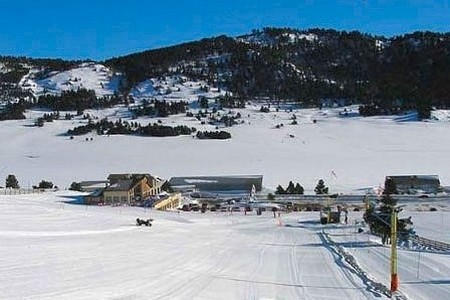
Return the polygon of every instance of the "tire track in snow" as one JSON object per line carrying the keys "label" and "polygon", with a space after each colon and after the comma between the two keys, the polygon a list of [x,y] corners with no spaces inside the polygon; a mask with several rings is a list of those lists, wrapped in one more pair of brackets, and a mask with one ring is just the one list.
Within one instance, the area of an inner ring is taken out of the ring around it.
{"label": "tire track in snow", "polygon": [[[297,259],[296,250],[298,245],[297,240],[297,235],[293,233],[295,232],[289,230],[290,235],[292,239],[292,244],[294,245],[291,249],[290,253],[291,257],[289,266],[291,270],[291,278],[292,282],[303,282],[300,275],[299,268],[300,264]],[[309,299],[309,298],[306,293],[306,288],[304,287],[296,287],[295,290],[295,294],[296,292],[297,299],[305,299],[305,300]]]}
{"label": "tire track in snow", "polygon": [[[204,291],[209,284],[216,278],[214,275],[220,273],[228,264],[232,256],[230,254],[232,250],[228,242],[231,237],[232,233],[230,230],[226,235],[221,245],[214,246],[221,249],[217,252],[209,254],[209,258],[214,256],[218,257],[217,261],[213,264],[206,268],[201,268],[203,263],[199,262],[188,267],[180,267],[186,265],[186,263],[182,263],[181,265],[170,272],[171,276],[181,272],[184,274],[184,278],[178,281],[175,286],[173,286],[160,294],[155,295],[152,299],[168,299],[179,298],[183,293],[188,295],[183,295],[183,299],[200,298],[198,296],[200,292]],[[201,271],[194,271],[199,270]]]}
{"label": "tire track in snow", "polygon": [[[409,298],[404,294],[399,291],[393,295],[390,291],[386,286],[381,283],[377,282],[371,278],[370,274],[366,273],[358,264],[353,256],[348,253],[341,247],[335,244],[328,234],[324,232],[320,232],[319,235],[327,249],[331,251],[336,261],[343,271],[346,277],[352,277],[349,271],[360,277],[363,282],[367,287],[367,291],[371,293],[376,297],[380,297],[382,295],[392,298],[402,300],[408,300]],[[345,261],[349,266],[344,265]],[[347,269],[347,272],[343,270]],[[354,280],[351,281],[354,283]]]}

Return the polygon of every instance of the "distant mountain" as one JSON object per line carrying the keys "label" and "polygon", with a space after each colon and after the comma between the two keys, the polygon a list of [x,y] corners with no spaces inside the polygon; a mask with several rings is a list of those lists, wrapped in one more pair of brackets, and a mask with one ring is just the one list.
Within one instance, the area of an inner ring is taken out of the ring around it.
{"label": "distant mountain", "polygon": [[230,95],[245,99],[267,98],[300,102],[305,106],[318,106],[325,99],[338,99],[353,103],[364,103],[369,105],[367,113],[394,113],[401,109],[428,109],[432,106],[450,108],[450,33],[417,32],[389,38],[361,33],[319,29],[301,30],[286,28],[264,28],[239,37],[220,36],[159,49],[146,51],[107,60],[96,65],[91,63],[97,71],[80,73],[81,62],[4,57],[0,57],[0,95],[4,100],[13,97],[36,96],[40,93],[57,93],[63,90],[84,88],[95,90],[98,97],[115,93],[123,97],[132,96],[151,79],[166,76],[182,76],[191,80],[200,80],[220,91],[228,91]]}

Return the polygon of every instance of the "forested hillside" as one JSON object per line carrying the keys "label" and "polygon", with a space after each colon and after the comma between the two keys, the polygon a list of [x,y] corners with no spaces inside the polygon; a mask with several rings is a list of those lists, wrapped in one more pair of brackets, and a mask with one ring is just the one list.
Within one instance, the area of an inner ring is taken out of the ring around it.
{"label": "forested hillside", "polygon": [[[132,88],[148,79],[171,75],[181,75],[194,80],[203,80],[211,86],[228,91],[235,97],[245,100],[267,98],[284,101],[294,101],[304,106],[319,106],[325,100],[364,104],[360,112],[364,115],[393,114],[410,109],[417,109],[421,117],[426,118],[431,107],[450,108],[450,33],[417,32],[389,38],[361,33],[319,29],[312,29],[304,31],[286,28],[264,28],[243,36],[235,37],[220,36],[110,59],[101,63],[121,76],[118,94],[125,99]],[[0,57],[0,69],[1,97],[6,98],[12,95],[20,97],[31,96],[17,85],[31,68],[39,69],[38,76],[44,78],[52,71],[62,71],[74,68],[82,62],[60,60]]]}
{"label": "forested hillside", "polygon": [[234,95],[245,98],[268,97],[276,99],[297,101],[307,105],[319,105],[321,99],[344,99],[351,102],[375,104],[366,108],[369,113],[389,113],[404,109],[413,108],[423,109],[432,105],[443,108],[450,107],[450,33],[419,32],[391,38],[387,38],[354,32],[314,29],[303,31],[288,29],[265,28],[237,38],[222,36],[165,48],[138,53],[106,61],[106,64],[123,72],[128,80],[128,86],[132,86],[136,83],[150,77],[174,73],[205,79],[211,84],[229,89]]}

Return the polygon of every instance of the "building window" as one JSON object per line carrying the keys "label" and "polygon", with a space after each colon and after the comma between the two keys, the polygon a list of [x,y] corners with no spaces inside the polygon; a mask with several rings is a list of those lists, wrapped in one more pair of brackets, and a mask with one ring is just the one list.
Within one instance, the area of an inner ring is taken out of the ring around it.
{"label": "building window", "polygon": [[127,202],[127,197],[126,196],[122,196],[121,198],[121,202],[125,202],[123,203]]}
{"label": "building window", "polygon": [[106,202],[110,203],[111,201],[111,197],[109,196],[106,197]]}
{"label": "building window", "polygon": [[115,203],[118,203],[119,201],[119,196],[114,196],[113,199]]}

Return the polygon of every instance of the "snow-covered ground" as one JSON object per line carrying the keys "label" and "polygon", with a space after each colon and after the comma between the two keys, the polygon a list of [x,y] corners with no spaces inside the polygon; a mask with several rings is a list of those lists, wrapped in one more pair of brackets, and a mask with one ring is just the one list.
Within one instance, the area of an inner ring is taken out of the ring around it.
{"label": "snow-covered ground", "polygon": [[237,41],[244,43],[248,43],[266,45],[274,44],[278,42],[285,43],[295,43],[301,40],[303,40],[311,42],[318,41],[319,37],[313,33],[300,33],[302,32],[283,33],[282,35],[274,37],[269,35],[265,32],[256,33],[239,37],[238,36]]}
{"label": "snow-covered ground", "polygon": [[9,70],[7,66],[5,64],[1,63],[0,64],[0,74],[3,74],[9,72]]}
{"label": "snow-covered ground", "polygon": [[[200,140],[187,136],[161,138],[157,137],[122,136],[99,136],[92,134],[76,137],[72,141],[64,134],[70,129],[88,121],[77,118],[69,121],[61,120],[46,124],[42,128],[30,127],[44,111],[31,111],[27,113],[28,120],[4,121],[0,123],[0,139],[4,145],[0,150],[0,178],[5,178],[9,174],[15,174],[23,187],[34,185],[43,179],[51,180],[61,188],[67,187],[74,181],[104,179],[109,173],[134,172],[148,172],[166,178],[185,175],[227,175],[264,174],[263,185],[273,189],[279,184],[286,185],[291,180],[302,183],[307,193],[311,193],[319,179],[324,179],[331,192],[364,192],[363,188],[372,188],[383,184],[386,175],[407,174],[436,174],[440,176],[442,185],[450,185],[450,163],[448,156],[450,123],[442,121],[424,122],[398,122],[395,117],[382,117],[362,118],[355,113],[356,107],[347,107],[348,117],[342,116],[343,108],[329,109],[302,109],[291,112],[273,110],[269,113],[259,113],[259,106],[249,106],[245,109],[232,111],[241,113],[243,124],[223,129],[233,134],[230,140]],[[162,123],[170,126],[182,124],[195,127],[199,130],[215,130],[215,126],[202,124],[195,118],[179,115],[161,119]],[[116,119],[129,120],[130,114],[125,106],[110,109],[86,111],[91,115]],[[151,118],[142,118],[135,120],[143,124],[158,121]],[[293,113],[299,125],[291,125]],[[85,137],[93,137],[93,141],[86,141]],[[229,110],[223,110],[221,114],[227,114]],[[278,124],[284,125],[277,129]]]}
{"label": "snow-covered ground", "polygon": [[[401,292],[411,299],[423,300],[428,299],[447,299],[450,292],[450,253],[441,253],[418,249],[399,248],[398,253],[398,272]],[[390,245],[382,245],[380,238],[371,235],[366,232],[357,234],[357,227],[336,226],[325,230],[332,240],[355,258],[360,267],[368,273],[373,280],[389,288],[390,284]],[[449,243],[449,237],[450,223],[448,219],[450,215],[449,211],[429,212],[419,212],[407,210],[401,213],[406,216],[411,216],[415,229],[419,235],[439,241]],[[360,214],[353,215],[349,218],[352,222],[361,218]],[[446,203],[447,210],[450,203]]]}
{"label": "snow-covered ground", "polygon": [[84,63],[75,68],[61,72],[52,72],[48,77],[40,79],[36,79],[37,69],[31,69],[29,74],[22,78],[20,85],[22,88],[31,90],[36,97],[46,93],[59,94],[63,91],[71,90],[75,91],[81,88],[95,91],[97,97],[110,96],[114,94],[118,90],[120,79],[120,74],[115,73],[105,66],[97,63]]}
{"label": "snow-covered ground", "polygon": [[139,103],[143,100],[156,99],[160,101],[183,101],[190,102],[197,101],[200,96],[211,98],[215,98],[222,95],[225,95],[225,91],[212,87],[205,82],[200,80],[196,81],[189,80],[187,77],[180,75],[174,75],[170,76],[166,76],[162,78],[152,78],[140,83],[130,91],[130,96]]}
{"label": "snow-covered ground", "polygon": [[[86,206],[65,203],[76,200],[76,194],[64,192],[12,196],[0,195],[0,299],[387,299],[384,294],[362,279],[362,274],[357,272],[332,250],[321,234],[323,228],[334,241],[342,246],[353,255],[366,273],[375,281],[387,285],[389,279],[388,248],[383,246],[374,238],[355,233],[356,228],[344,225],[323,227],[318,222],[318,212],[282,214],[281,223],[268,212],[259,217],[253,212],[246,215],[242,213],[224,213],[158,212],[143,208]],[[444,254],[422,253],[400,250],[399,257],[400,290],[412,299],[445,299],[450,292],[450,257]],[[135,227],[135,217],[155,219],[152,227]],[[361,213],[350,213],[350,223],[360,218]],[[424,213],[424,224],[433,216]],[[450,223],[446,222],[442,230],[448,232]]]}

